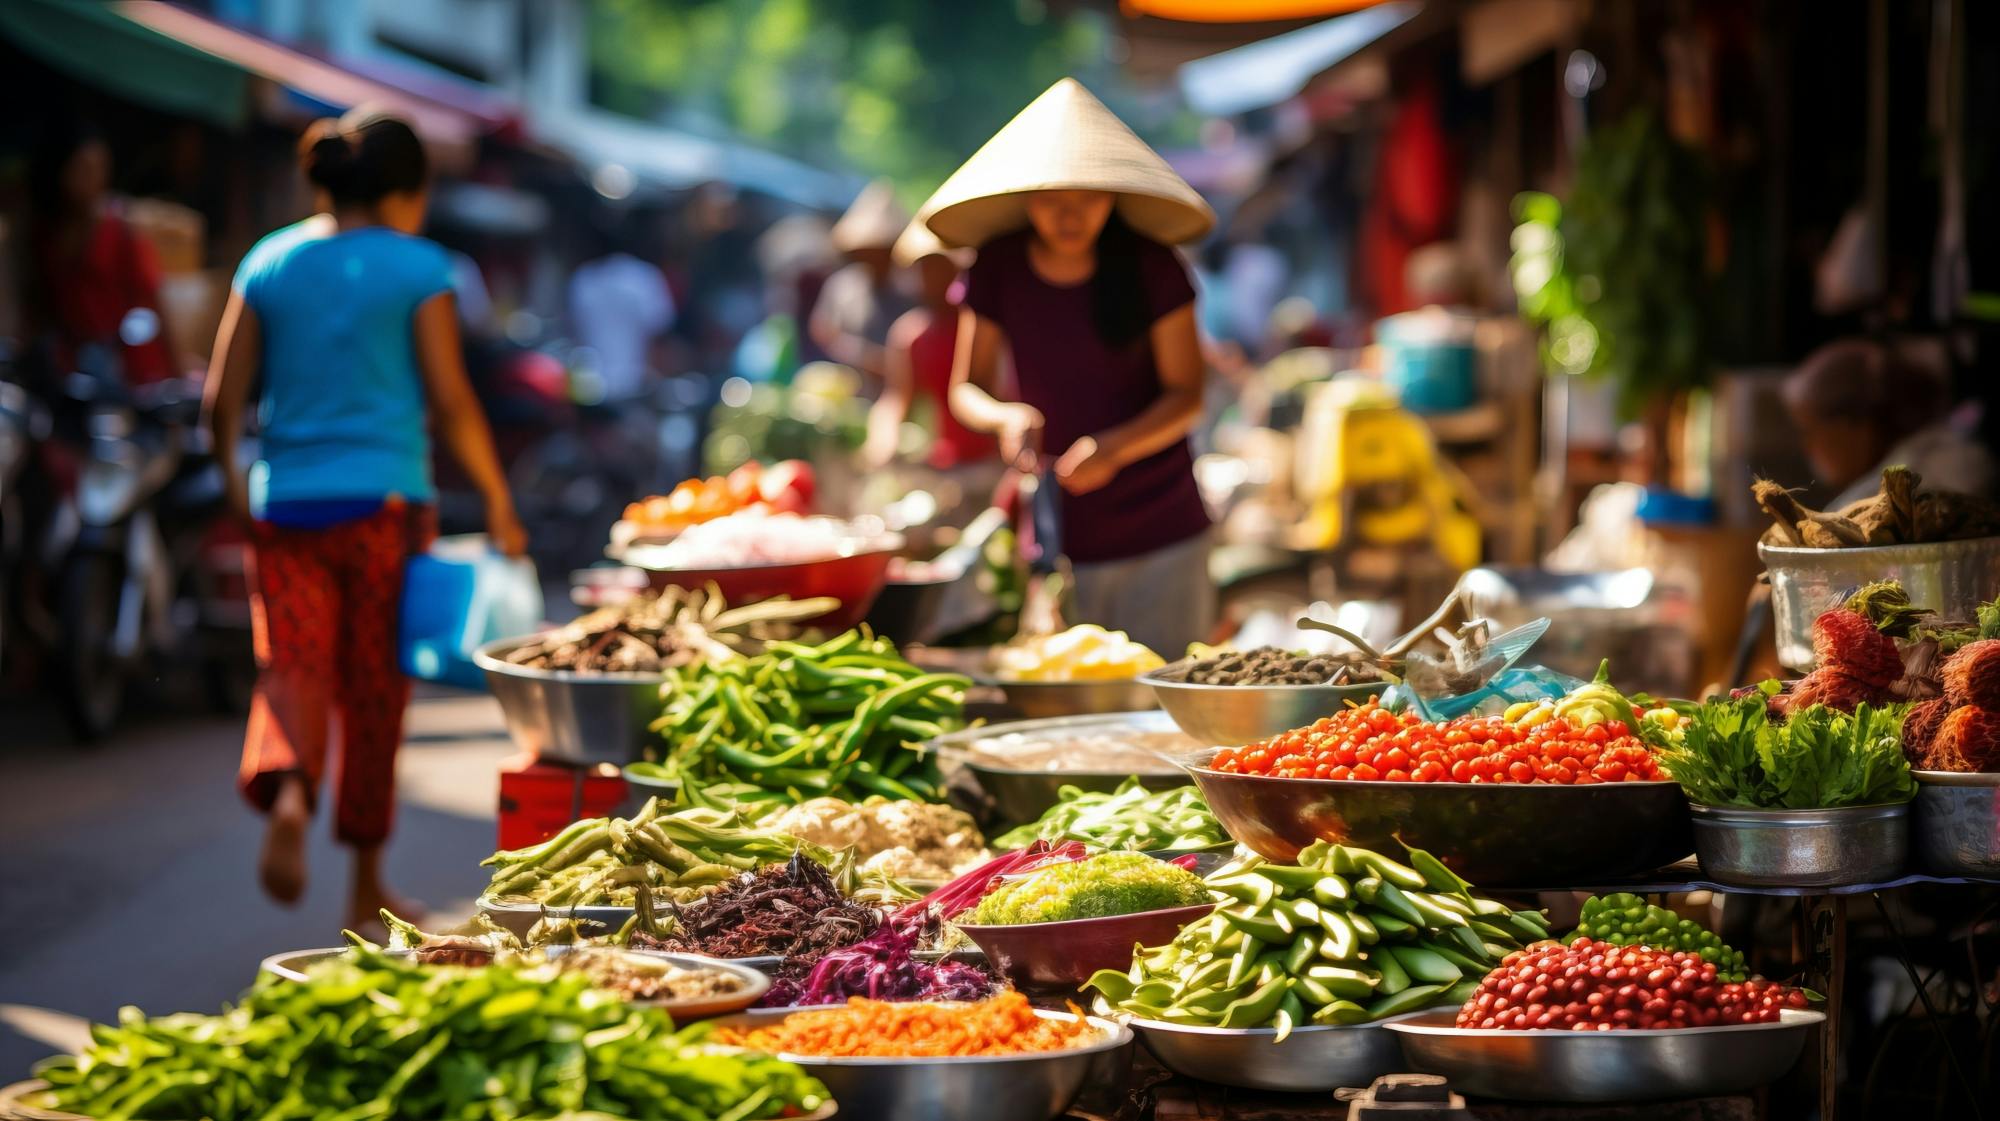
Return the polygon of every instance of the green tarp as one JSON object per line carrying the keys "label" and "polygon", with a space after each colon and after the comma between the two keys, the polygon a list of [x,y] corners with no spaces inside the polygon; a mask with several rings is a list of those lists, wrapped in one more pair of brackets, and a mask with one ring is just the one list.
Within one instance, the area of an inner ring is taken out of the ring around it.
{"label": "green tarp", "polygon": [[0,36],[69,76],[122,97],[173,114],[195,118],[232,130],[242,125],[249,117],[248,76],[239,67],[126,19],[97,0],[0,0]]}

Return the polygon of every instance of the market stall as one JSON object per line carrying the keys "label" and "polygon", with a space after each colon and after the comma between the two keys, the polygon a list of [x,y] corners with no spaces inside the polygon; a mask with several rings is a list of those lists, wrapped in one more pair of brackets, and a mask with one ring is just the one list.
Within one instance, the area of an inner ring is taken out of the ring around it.
{"label": "market stall", "polygon": [[[1909,886],[2000,882],[2000,572],[1957,573],[1947,585],[1887,580],[1829,590],[1780,574],[1781,613],[1810,596],[1800,677],[1695,702],[1631,695],[1534,664],[1546,620],[1504,631],[1450,602],[1404,639],[1334,655],[1202,648],[1172,663],[1116,634],[1082,628],[976,651],[977,682],[846,621],[842,599],[787,585],[739,599],[710,581],[687,588],[670,558],[661,589],[481,653],[512,732],[538,765],[619,774],[624,801],[530,827],[486,859],[477,915],[463,927],[426,931],[385,913],[389,942],[275,953],[242,1001],[218,1015],[126,1016],[0,1099],[0,1115],[163,1118],[506,1116],[988,1118],[992,1119],[1346,1117],[1346,1100],[1388,1076],[1437,1075],[1472,1115],[1755,1116],[1754,1097],[1801,1068],[1816,1072],[1821,1117],[1836,1115],[1849,900],[1867,896],[1894,930],[1884,894]],[[1799,953],[1763,963],[1665,902],[1693,892],[1799,901]],[[772,550],[851,552],[851,535],[786,529],[696,533],[740,515],[719,514],[651,547],[683,550],[700,572],[768,566]],[[1060,715],[977,724],[966,706],[981,684],[1063,702]],[[1800,548],[1782,552],[1792,574],[1876,550]],[[1963,542],[1890,544],[1957,555]]]}

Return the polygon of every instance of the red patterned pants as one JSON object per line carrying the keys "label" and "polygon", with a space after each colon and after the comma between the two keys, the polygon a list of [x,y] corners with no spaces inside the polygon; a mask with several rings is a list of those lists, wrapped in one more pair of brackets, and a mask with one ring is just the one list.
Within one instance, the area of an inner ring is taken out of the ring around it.
{"label": "red patterned pants", "polygon": [[410,688],[398,665],[397,628],[406,560],[427,545],[435,529],[432,509],[394,500],[372,516],[318,530],[290,529],[259,523],[253,534],[253,623],[260,674],[249,720],[239,778],[240,790],[253,805],[267,812],[284,778],[302,777],[313,804],[326,766],[330,726],[338,718],[340,766],[336,790],[335,833],[339,840],[358,847],[380,845],[388,835],[393,818],[396,757]]}

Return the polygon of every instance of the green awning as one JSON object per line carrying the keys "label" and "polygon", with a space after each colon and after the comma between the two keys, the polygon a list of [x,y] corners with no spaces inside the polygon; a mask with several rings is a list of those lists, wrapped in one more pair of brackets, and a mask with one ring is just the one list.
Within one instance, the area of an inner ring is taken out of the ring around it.
{"label": "green awning", "polygon": [[6,0],[0,3],[0,36],[75,79],[164,112],[195,118],[226,128],[239,128],[249,117],[248,75],[236,65],[133,22],[94,0]]}

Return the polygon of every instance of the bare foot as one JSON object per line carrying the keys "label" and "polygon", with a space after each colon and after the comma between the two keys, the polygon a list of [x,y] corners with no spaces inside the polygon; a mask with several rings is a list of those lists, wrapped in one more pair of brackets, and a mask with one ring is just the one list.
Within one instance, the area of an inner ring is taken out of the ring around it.
{"label": "bare foot", "polygon": [[264,891],[276,901],[287,906],[295,905],[304,894],[307,874],[305,847],[311,812],[302,782],[292,778],[281,785],[267,818],[267,827],[259,862],[259,878]]}
{"label": "bare foot", "polygon": [[418,903],[393,892],[383,883],[381,873],[381,849],[377,848],[355,849],[354,872],[348,907],[348,928],[378,941],[374,932],[386,934],[379,917],[379,911],[387,910],[399,918],[421,927],[427,911]]}

